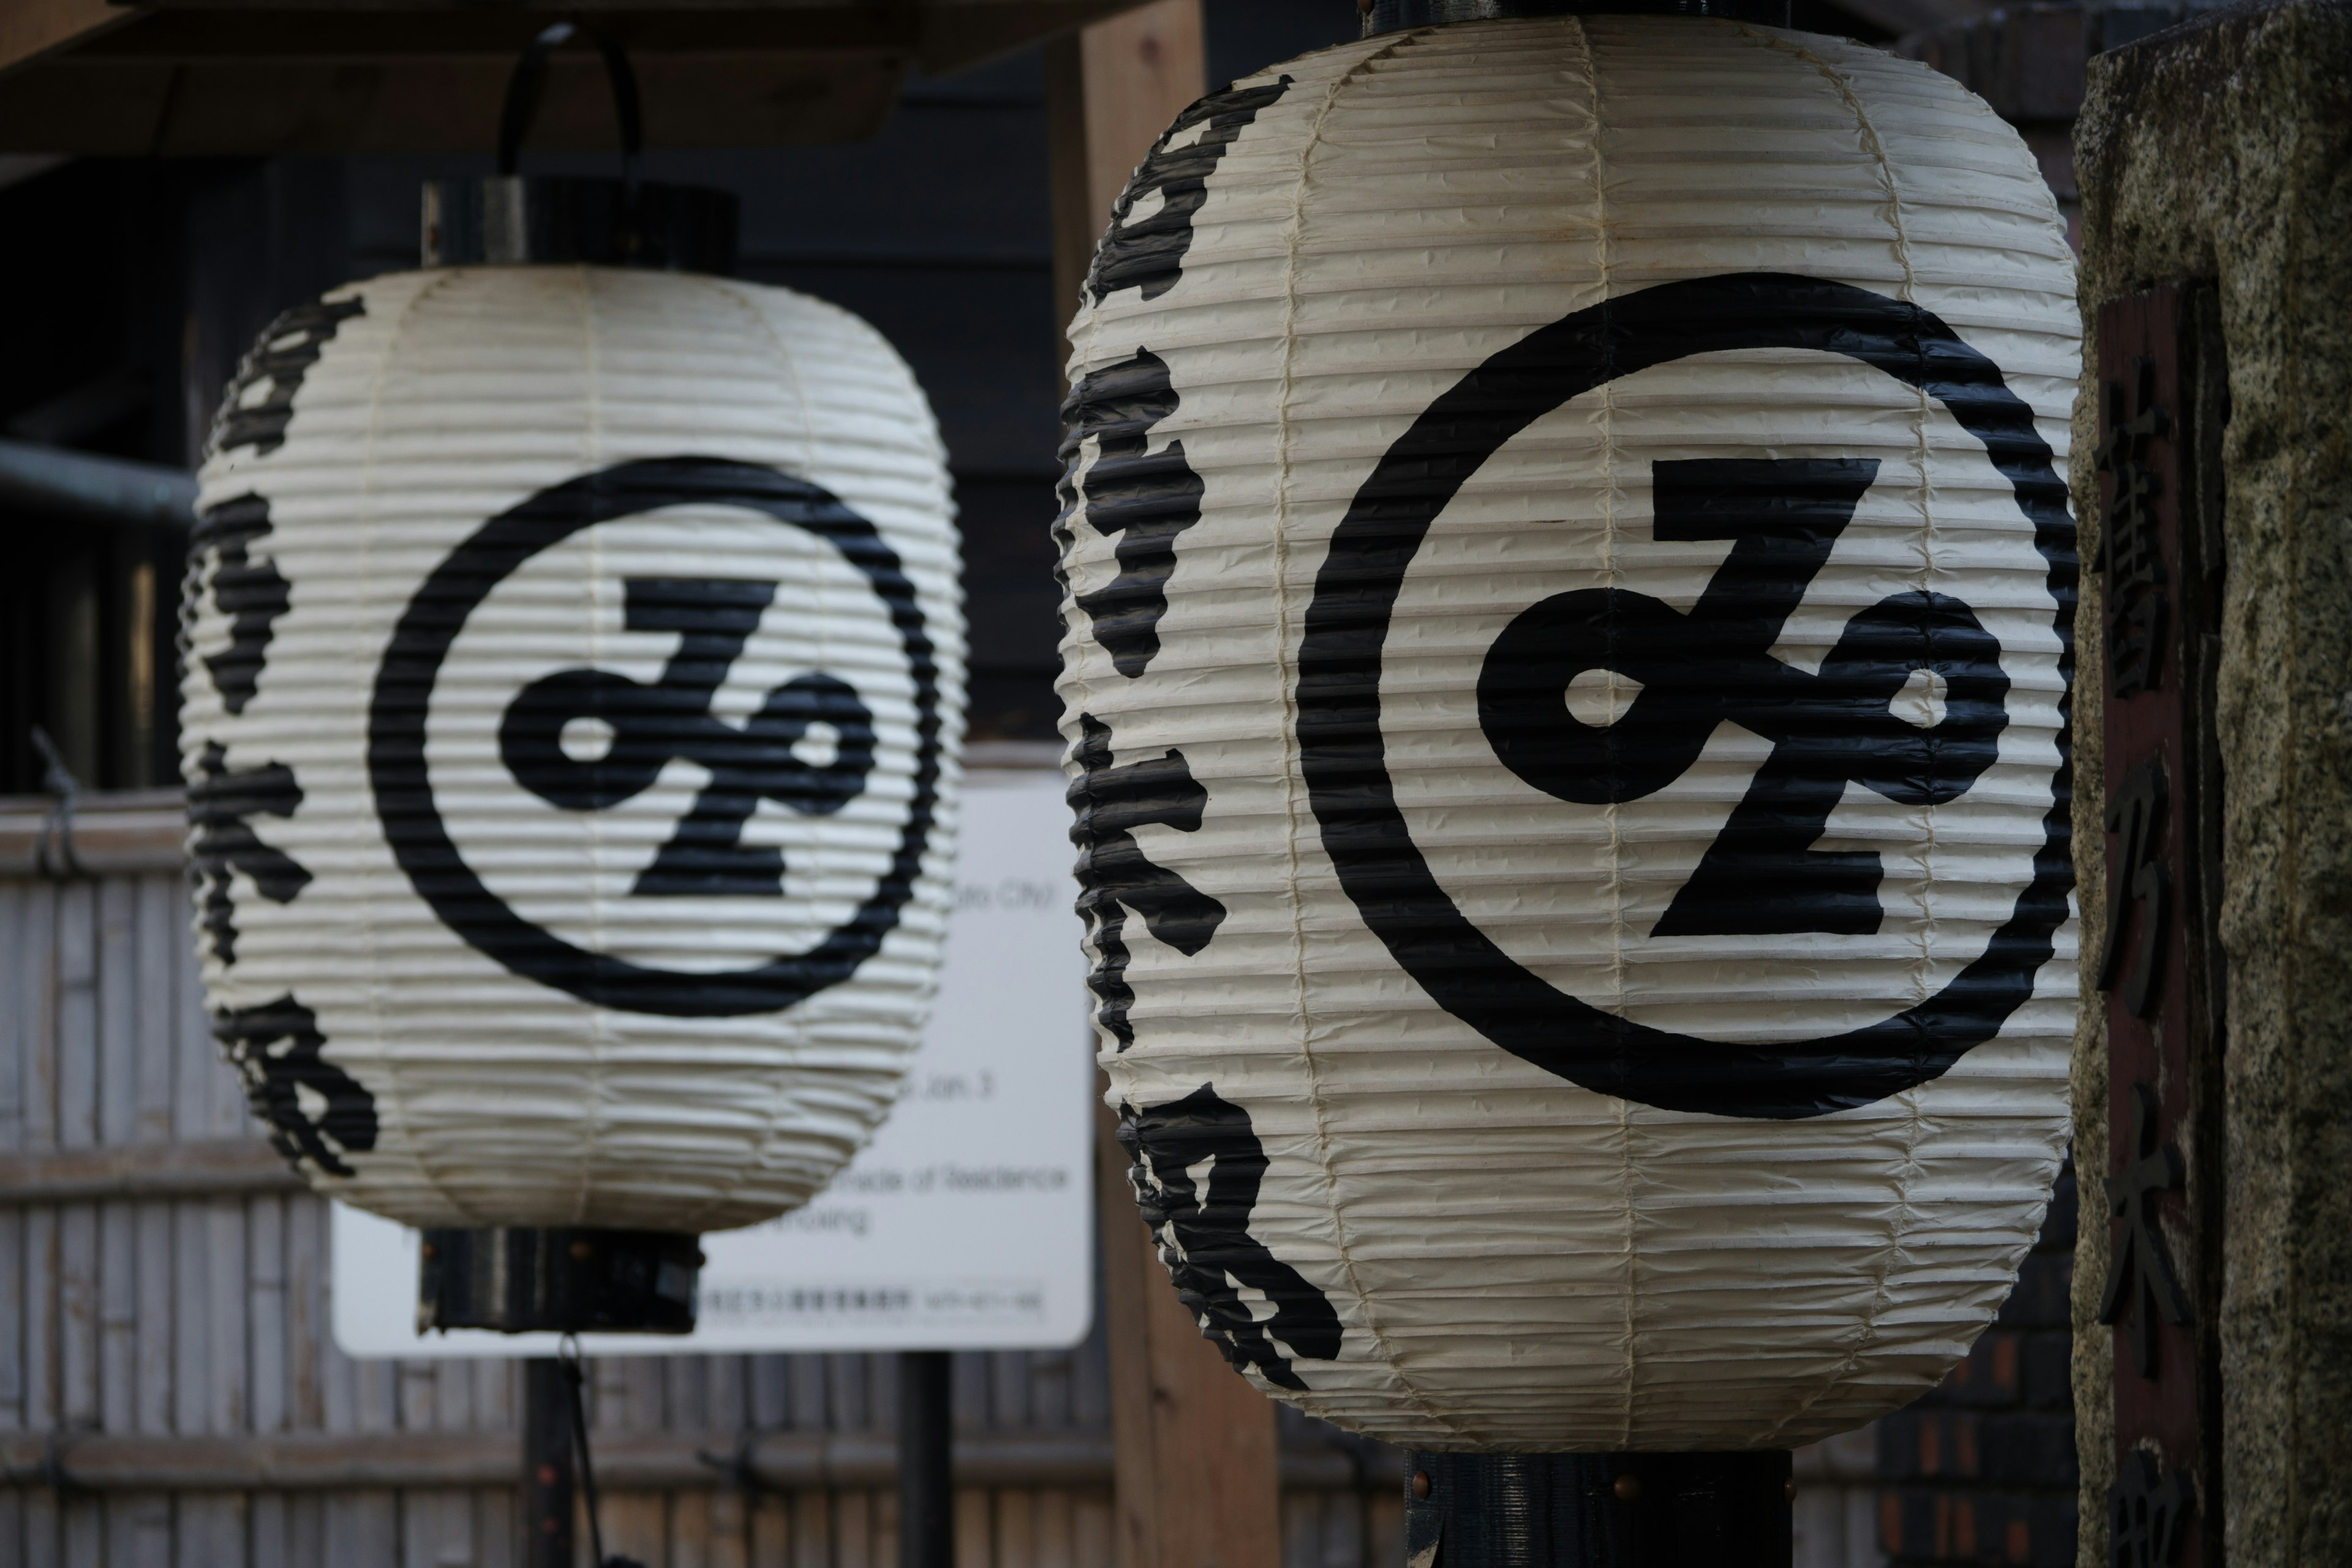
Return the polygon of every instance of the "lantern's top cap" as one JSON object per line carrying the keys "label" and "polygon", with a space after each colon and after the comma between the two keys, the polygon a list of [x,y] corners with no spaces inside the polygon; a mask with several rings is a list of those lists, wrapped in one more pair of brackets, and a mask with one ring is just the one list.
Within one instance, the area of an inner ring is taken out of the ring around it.
{"label": "lantern's top cap", "polygon": [[1575,15],[1629,14],[1725,17],[1774,26],[1790,26],[1790,0],[1374,0],[1364,11],[1363,37],[1465,21]]}
{"label": "lantern's top cap", "polygon": [[708,188],[614,179],[506,175],[430,181],[424,189],[422,261],[425,267],[489,264],[593,264],[729,274],[736,263],[739,203],[733,193]]}

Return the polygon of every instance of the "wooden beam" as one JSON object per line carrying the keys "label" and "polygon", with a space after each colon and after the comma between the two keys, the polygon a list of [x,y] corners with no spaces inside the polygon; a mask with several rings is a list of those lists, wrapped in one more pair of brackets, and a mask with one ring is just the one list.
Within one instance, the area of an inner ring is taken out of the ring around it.
{"label": "wooden beam", "polygon": [[1088,209],[1097,234],[1108,223],[1111,207],[1136,167],[1171,122],[1206,90],[1203,25],[1201,0],[1161,0],[1086,27],[1077,37],[1083,64]]}
{"label": "wooden beam", "polygon": [[1066,331],[1097,239],[1106,226],[1108,209],[1098,217],[1089,195],[1087,137],[1086,133],[1084,58],[1079,38],[1075,35],[1051,40],[1045,47],[1052,263],[1057,366],[1066,377],[1069,346]]}
{"label": "wooden beam", "polygon": [[1114,1521],[1118,1568],[1281,1568],[1279,1490],[1285,1479],[1273,1405],[1225,1363],[1177,1296],[1135,1207],[1124,1151],[1113,1139],[1115,1124],[1106,1108],[1098,1129],[1098,1202],[1105,1275],[1115,1474]]}
{"label": "wooden beam", "polygon": [[131,6],[110,4],[109,0],[0,0],[0,73],[5,73],[92,38],[134,19],[140,13]]}
{"label": "wooden beam", "polygon": [[[1098,1203],[1110,1367],[1116,1480],[1115,1525],[1119,1568],[1280,1568],[1280,1470],[1274,1406],[1210,1345],[1169,1282],[1135,1207],[1125,1160],[1107,1110],[1098,1129]],[[1167,125],[1205,90],[1201,0],[1160,0],[1047,45],[1047,98],[1057,313],[1066,324],[1115,199]]]}
{"label": "wooden beam", "polygon": [[267,1142],[257,1136],[52,1151],[0,1156],[0,1205],[163,1197],[187,1198],[306,1191],[307,1184]]}
{"label": "wooden beam", "polygon": [[[343,63],[487,57],[509,65],[551,22],[544,13],[503,7],[451,13],[406,10],[284,11],[158,9],[77,48],[76,60],[144,60],[183,65],[211,61],[299,61]],[[742,8],[694,10],[634,9],[598,13],[591,25],[639,58],[671,53],[751,51],[824,56],[829,52],[889,50],[912,55],[921,36],[918,17],[898,9],[830,8],[799,11]],[[582,39],[559,53],[558,59],[596,60],[593,47]]]}
{"label": "wooden beam", "polygon": [[1045,56],[1057,327],[1066,327],[1098,237],[1108,225],[1112,206],[1135,169],[1170,122],[1206,89],[1201,0],[1159,0],[1048,43]]}
{"label": "wooden beam", "polygon": [[[0,1435],[0,1472],[16,1485],[44,1481],[86,1491],[260,1491],[383,1489],[450,1489],[512,1485],[517,1456],[511,1432],[277,1433],[216,1436],[14,1431]],[[620,1489],[714,1489],[751,1483],[775,1490],[881,1489],[897,1479],[897,1443],[887,1436],[793,1431],[619,1432],[599,1429],[594,1436],[594,1463],[600,1485]],[[960,1436],[953,1445],[953,1472],[959,1485],[975,1488],[1101,1489],[1112,1484],[1111,1447],[1097,1433],[991,1433]],[[1289,1490],[1327,1493],[1396,1489],[1402,1467],[1389,1455],[1367,1468],[1334,1447],[1300,1446],[1280,1456],[1282,1484]]]}
{"label": "wooden beam", "polygon": [[[0,0],[0,153],[147,155],[478,152],[491,148],[504,84],[517,53],[549,21],[584,11],[630,51],[642,84],[650,147],[756,146],[861,140],[878,133],[912,65],[937,75],[1002,55],[1119,11],[1132,0],[927,0],[893,5],[820,0],[532,0],[488,6],[445,0],[181,0],[136,6],[100,0]],[[603,148],[612,137],[599,68],[586,49],[556,64],[533,144],[563,151]]]}
{"label": "wooden beam", "polygon": [[[1114,1121],[1106,1109],[1098,1121],[1098,1218],[1105,1278],[1115,1456],[1115,1527],[1118,1568],[1277,1568],[1279,1528],[1272,1406],[1222,1361],[1174,1295],[1136,1209]],[[1048,43],[1045,57],[1057,338],[1075,310],[1094,247],[1127,180],[1167,124],[1204,89],[1200,0],[1161,0]]]}
{"label": "wooden beam", "polygon": [[[511,1485],[516,1467],[516,1437],[502,1432],[394,1432],[365,1434],[305,1432],[207,1436],[115,1434],[0,1435],[0,1472],[15,1477],[51,1477],[79,1490],[341,1490],[354,1488],[432,1489]],[[593,1441],[598,1482],[617,1489],[670,1489],[743,1484],[793,1490],[887,1487],[897,1476],[896,1443],[887,1436],[794,1432],[614,1433],[599,1430]],[[1097,1436],[992,1434],[960,1438],[953,1447],[956,1479],[970,1486],[1094,1488],[1108,1481],[1109,1454]]]}
{"label": "wooden beam", "polygon": [[[68,55],[0,79],[0,152],[127,156],[191,156],[488,152],[493,145],[512,58],[395,58],[370,62],[215,60],[189,64]],[[869,139],[884,127],[912,58],[911,52],[833,50],[821,55],[750,51],[645,54],[635,58],[648,147],[788,145]],[[529,146],[538,150],[606,151],[616,135],[601,63],[566,55],[553,66]]]}
{"label": "wooden beam", "polygon": [[[72,844],[78,864],[89,874],[109,875],[184,871],[188,828],[184,798],[179,788],[91,793],[81,797],[72,823]],[[0,878],[41,876],[38,855],[57,807],[55,798],[44,795],[0,795]],[[61,868],[54,843],[50,850],[53,868]]]}
{"label": "wooden beam", "polygon": [[1133,7],[1138,0],[1023,0],[1012,5],[937,5],[922,12],[921,65],[926,73],[937,77],[980,64],[1045,40],[1071,35],[1079,28]]}
{"label": "wooden beam", "polygon": [[[1119,1568],[1278,1568],[1282,1561],[1282,1504],[1274,1406],[1207,1342],[1157,1259],[1127,1178],[1127,1163],[1107,1109],[1096,1137],[1103,1268],[1103,1307],[1110,1346],[1110,1415]],[[1046,45],[1046,124],[1054,206],[1054,297],[1065,328],[1118,192],[1168,125],[1206,89],[1199,0],[1160,0]]]}

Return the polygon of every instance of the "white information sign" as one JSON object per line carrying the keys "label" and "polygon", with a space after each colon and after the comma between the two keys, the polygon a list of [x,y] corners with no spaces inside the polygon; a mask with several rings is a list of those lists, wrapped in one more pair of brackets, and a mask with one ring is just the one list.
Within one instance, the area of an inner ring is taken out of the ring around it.
{"label": "white information sign", "polygon": [[[967,773],[953,915],[940,995],[900,1101],[867,1147],[805,1208],[753,1227],[706,1236],[697,1330],[689,1336],[583,1335],[589,1354],[1069,1347],[1087,1333],[1092,1311],[1092,1068],[1083,960],[1072,915],[1067,807],[1058,773],[981,770]],[[333,1331],[338,1346],[352,1357],[553,1354],[556,1336],[468,1331],[420,1334],[415,1325],[420,1236],[399,1224],[337,1204],[332,1221]]]}

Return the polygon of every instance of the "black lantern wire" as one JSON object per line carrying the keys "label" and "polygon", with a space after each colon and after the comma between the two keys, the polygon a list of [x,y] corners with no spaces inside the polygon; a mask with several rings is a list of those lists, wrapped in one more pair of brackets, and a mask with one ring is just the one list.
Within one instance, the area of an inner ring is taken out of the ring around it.
{"label": "black lantern wire", "polygon": [[599,1497],[593,1473],[583,1395],[584,1374],[583,1359],[577,1336],[567,1332],[560,1341],[557,1358],[564,1378],[568,1393],[573,1443],[579,1465],[592,1547],[592,1561],[600,1568],[643,1568],[642,1564],[628,1557],[606,1557],[602,1542]]}
{"label": "black lantern wire", "polygon": [[523,50],[510,76],[501,110],[496,167],[500,177],[519,174],[520,150],[539,109],[552,53],[576,37],[584,37],[598,49],[605,65],[619,135],[626,252],[635,252],[638,212],[639,163],[643,147],[642,100],[635,75],[624,49],[605,33],[578,21],[558,21],[543,28]]}
{"label": "black lantern wire", "polygon": [[37,723],[30,727],[31,742],[45,763],[41,787],[54,801],[41,826],[35,850],[36,868],[42,876],[58,881],[89,875],[76,853],[73,833],[81,785],[42,726]]}

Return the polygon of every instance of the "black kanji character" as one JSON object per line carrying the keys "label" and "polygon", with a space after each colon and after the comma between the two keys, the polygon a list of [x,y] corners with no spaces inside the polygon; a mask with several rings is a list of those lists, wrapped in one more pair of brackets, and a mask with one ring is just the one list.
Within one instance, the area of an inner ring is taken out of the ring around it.
{"label": "black kanji character", "polygon": [[2119,383],[2104,383],[2105,436],[2096,453],[2097,468],[2114,476],[2100,549],[2106,574],[2109,655],[2113,694],[2125,699],[2159,685],[2168,608],[2167,583],[2155,498],[2162,493],[2162,481],[2147,462],[2147,445],[2169,435],[2169,413],[2155,403],[2156,367],[2151,358],[2134,359],[2133,413],[2126,416],[2126,390]]}
{"label": "black kanji character", "polygon": [[[1327,1297],[1250,1234],[1249,1226],[1268,1162],[1245,1110],[1223,1100],[1207,1084],[1183,1100],[1142,1110],[1122,1105],[1118,1138],[1131,1152],[1130,1176],[1139,1210],[1153,1232],[1162,1263],[1207,1337],[1235,1368],[1255,1367],[1271,1384],[1302,1391],[1307,1385],[1274,1343],[1277,1339],[1297,1358],[1331,1362],[1340,1353],[1341,1326]],[[1255,1291],[1272,1310],[1262,1321],[1242,1290]]]}
{"label": "black kanji character", "polygon": [[2196,1507],[2195,1489],[2185,1471],[2162,1472],[2156,1456],[2142,1448],[2127,1456],[2109,1493],[2111,1568],[2175,1568],[2188,1535],[2185,1528]]}
{"label": "black kanji character", "polygon": [[2128,773],[2105,815],[2106,830],[2117,836],[2116,849],[2108,865],[2108,910],[2097,969],[2097,989],[2115,990],[2125,952],[2122,936],[2133,909],[2138,911],[2138,942],[2122,997],[2133,1017],[2147,1017],[2161,1002],[2160,991],[2172,910],[2170,870],[2164,858],[2168,786],[2161,762],[2150,759]]}
{"label": "black kanji character", "polygon": [[272,560],[252,561],[248,547],[273,531],[267,499],[250,492],[205,509],[191,536],[191,558],[195,563],[195,591],[209,595],[218,613],[230,620],[228,649],[202,659],[229,714],[240,714],[256,694],[276,622],[289,607],[291,588]]}
{"label": "black kanji character", "polygon": [[297,1003],[290,994],[257,1007],[215,1011],[214,1034],[243,1077],[254,1113],[270,1127],[270,1142],[282,1156],[298,1165],[306,1158],[329,1173],[346,1177],[355,1173],[341,1155],[373,1151],[378,1138],[378,1121],[372,1093],[320,1055],[325,1041],[312,1010]]}
{"label": "black kanji character", "polygon": [[[1086,286],[1097,304],[1118,289],[1139,286],[1146,301],[1162,296],[1181,279],[1183,259],[1192,238],[1194,216],[1206,200],[1206,184],[1242,131],[1286,92],[1293,79],[1286,75],[1274,84],[1244,89],[1229,86],[1199,100],[1181,114],[1155,143],[1113,206],[1111,225],[1095,252]],[[1134,210],[1156,194],[1161,199],[1139,218]]]}
{"label": "black kanji character", "polygon": [[[1146,450],[1150,431],[1179,406],[1165,362],[1144,349],[1132,357],[1090,373],[1074,389],[1064,409],[1066,435],[1060,450],[1064,467],[1055,537],[1067,549],[1072,521],[1082,504],[1088,525],[1104,537],[1117,535],[1118,574],[1105,588],[1076,595],[1076,603],[1089,617],[1095,638],[1111,656],[1118,672],[1132,679],[1141,675],[1160,648],[1159,626],[1169,606],[1165,590],[1175,565],[1176,538],[1199,521],[1204,484],[1188,464],[1181,439],[1171,439],[1158,453]],[[1085,442],[1097,442],[1097,457],[1087,466]]]}
{"label": "black kanji character", "polygon": [[257,813],[289,818],[304,798],[290,768],[277,763],[235,771],[226,767],[225,747],[207,742],[199,758],[200,776],[188,789],[188,810],[195,836],[191,849],[191,878],[202,888],[200,925],[209,937],[215,957],[225,965],[236,963],[232,882],[236,872],[246,874],[263,896],[281,904],[290,902],[312,879],[310,873],[285,853],[262,842],[247,819]]}
{"label": "black kanji character", "polygon": [[2123,1220],[2098,1320],[2108,1326],[2128,1320],[2127,1331],[2140,1376],[2155,1376],[2158,1341],[2149,1321],[2151,1314],[2176,1327],[2193,1321],[2193,1309],[2174,1271],[2157,1208],[2160,1194],[2183,1188],[2186,1166],[2176,1146],[2158,1146],[2160,1112],[2154,1087],[2143,1082],[2132,1085],[2132,1126],[2127,1163],[2105,1182],[2112,1212]]}
{"label": "black kanji character", "polygon": [[342,321],[364,314],[363,300],[354,298],[334,301],[312,301],[281,312],[244,359],[224,398],[208,446],[214,456],[248,446],[263,456],[281,446],[292,414],[291,404],[310,368],[319,361],[322,344],[334,338]]}
{"label": "black kanji character", "polygon": [[1136,826],[1160,824],[1186,833],[1199,830],[1207,796],[1180,752],[1113,767],[1110,728],[1088,714],[1080,714],[1081,741],[1071,755],[1082,771],[1066,794],[1075,816],[1070,837],[1080,851],[1075,873],[1082,889],[1076,909],[1090,923],[1098,960],[1087,984],[1098,998],[1097,1021],[1124,1051],[1135,1043],[1128,1015],[1135,997],[1123,977],[1130,955],[1122,937],[1126,911],[1140,914],[1152,936],[1191,957],[1203,950],[1228,912],[1221,902],[1146,858],[1131,835]]}

